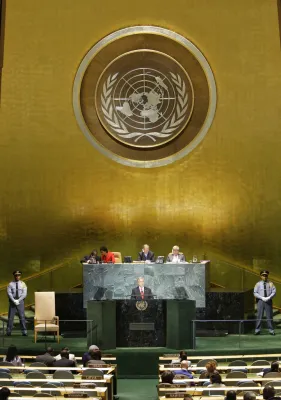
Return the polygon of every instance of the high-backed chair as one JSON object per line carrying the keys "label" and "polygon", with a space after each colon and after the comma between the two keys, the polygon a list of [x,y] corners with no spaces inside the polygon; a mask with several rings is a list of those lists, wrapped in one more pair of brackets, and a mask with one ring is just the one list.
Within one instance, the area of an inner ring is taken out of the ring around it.
{"label": "high-backed chair", "polygon": [[[61,396],[61,391],[57,390],[56,390],[57,388],[58,387],[53,384],[49,383],[46,383],[42,385],[42,388],[41,393],[47,393],[52,395],[53,396]],[[47,390],[49,389],[54,389],[52,390]]]}
{"label": "high-backed chair", "polygon": [[8,380],[11,379],[12,379],[12,375],[8,373],[4,372],[0,372],[0,379],[7,379],[7,381],[0,381],[0,385],[3,386],[9,386],[11,385],[11,381]]}
{"label": "high-backed chair", "polygon": [[218,364],[216,360],[212,359],[202,359],[198,361],[197,366],[198,367],[205,367],[205,365],[209,362],[213,362],[217,365]]}
{"label": "high-backed chair", "polygon": [[281,386],[281,381],[275,380],[273,381],[267,381],[267,384],[266,382],[265,387],[270,386],[272,386],[276,389],[280,390]]}
{"label": "high-backed chair", "polygon": [[[267,360],[256,360],[250,365],[252,366],[256,366],[254,367],[261,366],[269,366],[270,368],[270,362]],[[256,368],[254,369],[250,369],[251,374],[252,373],[255,373],[262,372],[264,368]]]}
{"label": "high-backed chair", "polygon": [[114,254],[115,259],[115,263],[122,263],[122,257],[121,252],[113,252],[115,251],[111,252]]}
{"label": "high-backed chair", "polygon": [[237,378],[237,381],[226,381],[224,382],[226,386],[236,386],[240,380],[241,382],[242,380],[247,378],[247,374],[241,371],[231,371],[233,372],[229,372],[226,376],[226,378],[235,379]]}
{"label": "high-backed chair", "polygon": [[[82,371],[82,376],[103,376],[104,374],[105,373],[101,370],[94,368],[89,368]],[[102,367],[102,364],[101,365]]]}
{"label": "high-backed chair", "polygon": [[[26,379],[28,379],[33,386],[41,386],[45,383],[46,377],[42,372],[30,372],[26,375]],[[38,381],[39,378],[42,381]],[[36,381],[33,382],[34,378]]]}
{"label": "high-backed chair", "polygon": [[[53,379],[69,380],[73,380],[74,378],[74,376],[71,371],[61,370],[63,371],[58,370],[56,371],[55,371],[53,375]],[[64,386],[69,387],[73,387],[73,382],[69,381],[71,382],[64,382]]]}
{"label": "high-backed chair", "polygon": [[59,317],[55,315],[55,292],[35,292],[35,306],[34,329],[34,334],[35,344],[37,341],[37,336],[38,332],[50,332],[57,335],[57,341],[59,344]]}

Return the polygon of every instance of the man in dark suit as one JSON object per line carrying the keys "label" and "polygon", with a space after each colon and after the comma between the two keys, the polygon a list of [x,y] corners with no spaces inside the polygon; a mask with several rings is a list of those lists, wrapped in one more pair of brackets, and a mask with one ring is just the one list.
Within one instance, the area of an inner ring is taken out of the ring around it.
{"label": "man in dark suit", "polygon": [[[76,366],[75,361],[69,359],[69,352],[66,350],[62,350],[60,354],[61,355],[61,359],[55,361],[54,366],[55,367],[69,367],[69,368],[73,367],[75,368]],[[74,373],[77,373],[77,370],[73,370],[70,372]]]}
{"label": "man in dark suit", "polygon": [[131,298],[131,299],[139,301],[152,299],[155,297],[153,297],[151,289],[144,286],[144,279],[143,277],[139,277],[137,283],[138,281],[138,285],[137,287],[132,289]]}
{"label": "man in dark suit", "polygon": [[36,362],[41,362],[45,364],[49,367],[52,367],[55,361],[55,358],[53,357],[54,351],[52,347],[48,347],[45,354],[40,355],[36,356]]}
{"label": "man in dark suit", "polygon": [[154,253],[150,251],[149,245],[145,244],[143,247],[142,251],[138,253],[138,261],[149,261],[154,262]]}

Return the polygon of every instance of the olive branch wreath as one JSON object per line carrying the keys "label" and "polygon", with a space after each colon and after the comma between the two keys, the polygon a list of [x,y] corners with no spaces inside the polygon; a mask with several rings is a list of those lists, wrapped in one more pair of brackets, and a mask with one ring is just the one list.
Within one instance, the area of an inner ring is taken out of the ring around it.
{"label": "olive branch wreath", "polygon": [[188,107],[188,94],[186,90],[186,84],[179,74],[175,74],[170,72],[172,80],[176,86],[177,96],[177,104],[176,109],[170,120],[168,120],[162,128],[160,132],[151,132],[147,133],[139,132],[129,132],[123,121],[118,119],[117,114],[113,106],[111,96],[112,91],[118,76],[118,72],[109,76],[103,85],[101,97],[101,107],[106,121],[117,134],[122,138],[130,139],[134,137],[136,142],[143,137],[148,137],[155,142],[157,137],[160,138],[167,138],[175,131],[185,118]]}

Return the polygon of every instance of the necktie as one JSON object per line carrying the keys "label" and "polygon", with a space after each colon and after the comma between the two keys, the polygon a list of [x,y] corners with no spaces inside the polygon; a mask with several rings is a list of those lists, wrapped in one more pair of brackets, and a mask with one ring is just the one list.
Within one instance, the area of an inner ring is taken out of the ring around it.
{"label": "necktie", "polygon": [[142,288],[141,290],[141,295],[142,301],[144,298],[144,292]]}
{"label": "necktie", "polygon": [[264,297],[267,297],[266,282],[265,281],[264,284]]}
{"label": "necktie", "polygon": [[16,282],[16,299],[20,298],[19,297],[18,292],[18,282]]}

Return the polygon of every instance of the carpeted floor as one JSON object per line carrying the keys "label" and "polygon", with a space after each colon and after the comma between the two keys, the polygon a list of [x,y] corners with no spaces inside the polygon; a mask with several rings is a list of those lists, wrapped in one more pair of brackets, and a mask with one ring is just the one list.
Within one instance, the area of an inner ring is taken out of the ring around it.
{"label": "carpeted floor", "polygon": [[157,400],[157,395],[156,386],[158,382],[157,379],[118,379],[118,393],[120,400],[142,400],[140,399],[149,400]]}

